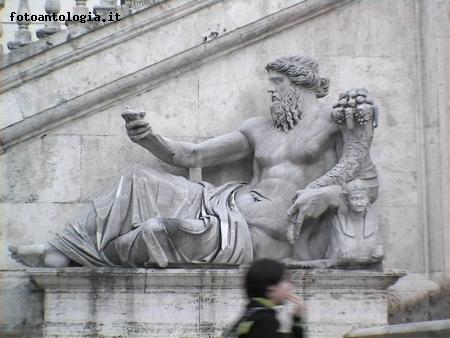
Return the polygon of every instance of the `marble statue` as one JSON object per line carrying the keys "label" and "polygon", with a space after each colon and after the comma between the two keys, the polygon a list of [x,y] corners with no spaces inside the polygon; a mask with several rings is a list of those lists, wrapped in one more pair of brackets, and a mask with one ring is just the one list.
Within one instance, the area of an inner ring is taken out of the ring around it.
{"label": "marble statue", "polygon": [[346,184],[343,193],[343,201],[332,221],[331,239],[327,253],[326,258],[331,259],[335,259],[343,263],[354,263],[375,262],[380,261],[383,257],[383,247],[379,230],[377,215],[370,203],[369,190],[359,179]]}
{"label": "marble statue", "polygon": [[91,267],[114,266],[134,267],[167,266],[185,263],[228,264],[246,264],[256,258],[269,257],[278,259],[311,260],[325,259],[331,241],[333,220],[341,202],[341,194],[346,183],[358,179],[368,188],[371,203],[376,199],[378,188],[377,174],[369,153],[378,111],[364,88],[343,93],[332,111],[318,101],[328,93],[329,79],[320,77],[318,63],[308,56],[281,57],[267,65],[269,85],[268,92],[271,98],[270,116],[253,118],[246,121],[236,130],[196,144],[171,140],[156,133],[145,119],[143,112],[135,112],[129,109],[123,114],[128,135],[131,140],[165,162],[183,168],[198,168],[218,165],[248,158],[253,159],[253,177],[249,183],[232,182],[216,187],[207,182],[193,182],[181,177],[150,169],[135,170],[121,177],[115,189],[95,199],[87,212],[69,223],[65,231],[46,244],[14,245],[10,247],[11,255],[25,265],[63,267],[73,263]]}

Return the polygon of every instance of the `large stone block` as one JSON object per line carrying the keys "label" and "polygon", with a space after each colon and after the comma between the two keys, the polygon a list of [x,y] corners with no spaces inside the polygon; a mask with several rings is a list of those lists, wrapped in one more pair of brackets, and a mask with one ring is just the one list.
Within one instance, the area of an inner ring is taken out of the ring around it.
{"label": "large stone block", "polygon": [[[68,269],[33,269],[29,271],[36,284],[45,291],[45,308],[44,337],[63,335],[67,337],[77,337],[87,335],[96,335],[138,337],[146,336],[157,337],[219,337],[225,327],[229,326],[238,317],[245,301],[242,285],[245,269],[169,269],[165,270],[123,269],[102,269],[94,271],[80,268]],[[307,321],[310,325],[310,337],[338,337],[353,328],[364,327],[371,325],[385,325],[387,321],[387,305],[386,288],[397,280],[402,274],[390,272],[381,273],[375,272],[327,270],[315,271],[291,270],[291,278],[298,291],[304,295],[307,309]]]}
{"label": "large stone block", "polygon": [[[295,50],[308,51],[311,55],[340,57],[352,55],[356,57],[366,56],[379,57],[414,57],[415,53],[414,43],[416,31],[410,28],[415,19],[415,6],[413,2],[406,0],[392,2],[393,1],[365,1],[353,2],[305,22],[300,25],[303,34],[295,36],[286,36],[286,40],[281,40],[276,44],[277,48],[287,41]],[[348,20],[353,17],[359,20]]]}
{"label": "large stone block", "polygon": [[417,169],[417,151],[415,138],[412,138],[413,133],[405,132],[402,134],[398,132],[396,142],[386,142],[389,136],[375,134],[374,141],[373,140],[374,145],[371,152],[371,156],[379,171],[380,176],[389,175],[397,175]]}
{"label": "large stone block", "polygon": [[127,100],[128,105],[137,109],[141,109],[147,112],[146,119],[156,132],[165,136],[186,137],[193,137],[204,136],[199,133],[199,126],[212,124],[211,116],[199,113],[199,81],[197,72],[193,70],[181,75],[173,78],[150,90]]}
{"label": "large stone block", "polygon": [[[380,165],[380,175],[379,179],[381,188],[380,189],[378,203],[383,206],[398,206],[398,207],[410,205],[417,205],[418,201],[417,190],[418,186],[417,179],[417,172],[415,171],[390,172],[384,167],[385,172]],[[386,173],[386,175],[382,174]]]}
{"label": "large stone block", "polygon": [[377,206],[379,222],[383,236],[383,240],[385,252],[385,257],[383,263],[385,269],[399,268],[411,271],[424,272],[424,250],[423,235],[424,231],[423,226],[419,221],[418,209],[416,205],[404,206]]}
{"label": "large stone block", "polygon": [[[25,117],[29,117],[50,107],[53,107],[61,103],[70,98],[64,92],[64,86],[70,78],[74,77],[74,73],[70,73],[67,78],[67,75],[61,78],[59,74],[52,73],[42,78],[43,79],[28,82],[10,91],[11,95],[13,95],[17,101],[19,106]],[[45,88],[45,94],[41,95],[35,95],[39,88]]]}
{"label": "large stone block", "polygon": [[[269,107],[270,97],[267,91],[265,64],[270,60],[255,55],[257,46],[245,48],[241,53],[231,54],[199,69],[199,109],[200,115],[208,118],[212,123],[202,122],[200,126],[200,135],[209,137],[224,133],[239,128],[243,121],[254,116],[269,116],[270,112]],[[212,78],[211,74],[217,75]]]}
{"label": "large stone block", "polygon": [[393,325],[387,326],[353,330],[344,336],[346,338],[399,338],[407,337],[422,338],[428,338],[432,337],[437,338],[447,338],[450,334],[450,320],[446,320],[426,321],[422,321],[414,323]]}
{"label": "large stone block", "polygon": [[142,110],[146,112],[145,120],[149,122],[155,132],[160,133],[165,136],[190,137],[198,136],[198,124],[210,123],[209,118],[200,116],[198,112],[198,78],[196,72],[191,73],[187,73],[166,81],[159,86],[149,91],[133,96],[129,97],[118,104],[100,112],[97,112],[71,122],[59,128],[52,131],[52,133],[59,134],[87,135],[106,136],[122,136],[126,135],[125,124],[120,114],[125,110],[127,106],[137,110]]}

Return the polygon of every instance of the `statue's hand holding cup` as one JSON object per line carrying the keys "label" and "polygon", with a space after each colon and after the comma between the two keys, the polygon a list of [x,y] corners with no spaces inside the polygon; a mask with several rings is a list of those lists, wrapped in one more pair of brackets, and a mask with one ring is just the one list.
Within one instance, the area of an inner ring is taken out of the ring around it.
{"label": "statue's hand holding cup", "polygon": [[129,137],[132,142],[138,143],[147,136],[152,133],[151,127],[149,125],[144,119],[145,115],[145,111],[135,111],[126,106],[126,109],[121,115],[123,119],[124,119],[126,123],[125,127],[127,131]]}

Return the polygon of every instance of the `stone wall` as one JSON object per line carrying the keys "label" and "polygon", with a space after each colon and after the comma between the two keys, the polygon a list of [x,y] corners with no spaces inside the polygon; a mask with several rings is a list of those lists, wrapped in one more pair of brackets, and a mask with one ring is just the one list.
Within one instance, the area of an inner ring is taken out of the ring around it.
{"label": "stone wall", "polygon": [[[424,273],[442,283],[448,275],[448,148],[448,6],[447,1],[373,0],[340,1],[340,5],[332,8],[326,6],[291,22],[255,36],[247,35],[257,27],[270,14],[293,5],[289,10],[294,11],[301,6],[314,6],[309,2],[281,0],[256,3],[243,0],[211,1],[208,6],[163,25],[89,55],[75,59],[60,68],[56,67],[38,77],[19,81],[0,96],[8,109],[8,119],[1,121],[5,137],[17,132],[21,122],[35,121],[51,111],[67,115],[47,129],[45,123],[30,132],[34,137],[17,137],[0,157],[2,163],[0,251],[0,267],[6,275],[23,268],[8,257],[6,248],[8,244],[25,244],[46,241],[63,228],[67,220],[81,212],[89,200],[113,186],[121,174],[140,166],[150,166],[187,176],[184,170],[170,167],[130,142],[126,136],[120,114],[126,106],[144,109],[155,131],[178,140],[198,141],[236,129],[247,117],[268,115],[265,64],[279,56],[302,54],[313,56],[320,62],[322,76],[330,77],[330,94],[322,100],[332,106],[340,91],[355,87],[366,86],[380,108],[380,127],[376,129],[372,155],[379,171],[380,195],[375,205],[378,210],[385,246],[384,269],[405,269],[414,273]],[[80,54],[83,47],[95,40],[95,34],[107,37],[115,32],[114,24],[3,70],[10,79],[24,69],[33,68],[69,53]],[[203,168],[204,179],[216,184],[232,179],[248,179],[252,167],[246,163],[218,168]],[[150,72],[157,62],[171,61],[177,55],[196,48],[195,52],[208,54],[202,60],[160,75],[156,82]],[[212,26],[221,26],[219,38],[202,45],[202,34]],[[122,30],[151,14],[140,13],[119,24]],[[101,88],[121,88],[127,80],[122,94],[111,99]],[[226,44],[234,34],[241,34],[243,40],[230,49]],[[31,74],[24,72],[21,80]]]}

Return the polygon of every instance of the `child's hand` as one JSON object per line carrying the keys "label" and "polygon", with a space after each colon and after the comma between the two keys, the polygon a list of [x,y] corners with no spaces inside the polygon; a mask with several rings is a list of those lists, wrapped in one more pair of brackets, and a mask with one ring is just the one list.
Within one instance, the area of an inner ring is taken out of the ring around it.
{"label": "child's hand", "polygon": [[296,304],[294,315],[300,318],[304,318],[305,312],[306,312],[306,308],[303,300],[299,296],[292,294],[291,293],[288,297],[289,300]]}

